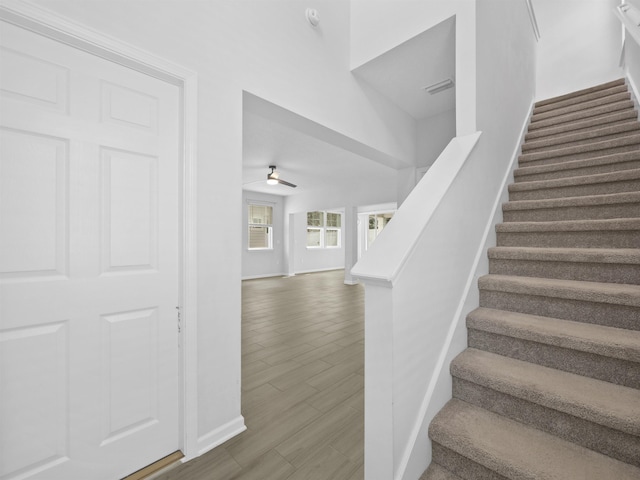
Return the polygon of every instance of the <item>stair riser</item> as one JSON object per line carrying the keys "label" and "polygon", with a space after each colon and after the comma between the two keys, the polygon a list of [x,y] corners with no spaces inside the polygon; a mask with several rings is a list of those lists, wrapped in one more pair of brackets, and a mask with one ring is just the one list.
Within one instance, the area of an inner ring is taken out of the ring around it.
{"label": "stair riser", "polygon": [[628,231],[609,231],[601,230],[597,231],[558,232],[554,231],[530,232],[501,232],[497,233],[497,246],[533,247],[540,248],[551,248],[555,247],[566,248],[640,248],[640,231],[636,230]]}
{"label": "stair riser", "polygon": [[503,218],[505,222],[514,222],[533,221],[537,222],[544,221],[580,220],[597,219],[630,218],[636,218],[640,217],[640,202],[634,203],[627,203],[585,206],[560,207],[545,209],[517,210],[507,210],[503,212]]}
{"label": "stair riser", "polygon": [[555,150],[561,148],[584,145],[589,145],[608,140],[612,140],[626,133],[632,134],[640,131],[640,124],[638,124],[633,128],[625,128],[625,129],[615,133],[604,135],[596,136],[563,142],[559,139],[544,143],[540,142],[525,144],[522,149],[523,153],[535,153]]}
{"label": "stair riser", "polygon": [[483,307],[529,314],[608,326],[633,330],[640,330],[640,309],[625,305],[608,304],[578,300],[497,291],[480,290],[480,306]]}
{"label": "stair riser", "polygon": [[606,106],[614,103],[627,101],[631,99],[629,91],[604,97],[587,102],[583,102],[541,113],[535,113],[532,115],[531,122],[533,123],[544,120],[573,113],[594,109],[598,107]]}
{"label": "stair riser", "polygon": [[454,377],[453,382],[453,397],[481,407],[577,444],[633,465],[640,466],[640,438],[632,435],[593,423],[559,411],[458,378]]}
{"label": "stair riser", "polygon": [[598,174],[609,173],[640,168],[640,159],[622,162],[588,166],[580,168],[528,174],[517,170],[514,173],[516,183],[531,181],[549,180],[579,176],[584,176]]}
{"label": "stair riser", "polygon": [[563,186],[552,188],[542,188],[534,190],[522,190],[510,189],[509,196],[509,201],[534,200],[574,197],[620,193],[624,193],[640,191],[640,179],[629,179],[629,180]]}
{"label": "stair riser", "polygon": [[531,133],[537,130],[543,129],[548,127],[557,126],[573,123],[573,122],[607,116],[613,113],[618,113],[624,111],[633,111],[634,106],[633,102],[629,100],[629,101],[618,102],[600,107],[580,111],[573,113],[558,116],[530,123],[527,133]]}
{"label": "stair riser", "polygon": [[614,126],[634,120],[638,120],[638,116],[636,111],[632,109],[628,109],[608,114],[597,116],[574,122],[541,128],[539,128],[525,134],[525,142],[546,139],[552,139],[572,134],[587,132],[596,128],[600,128]]}
{"label": "stair riser", "polygon": [[509,480],[508,478],[497,473],[449,449],[434,441],[432,444],[432,461],[437,463],[461,478],[465,480]]}
{"label": "stair riser", "polygon": [[468,334],[468,346],[477,349],[559,370],[584,376],[640,390],[640,364],[625,360],[581,351],[490,332],[469,327]]}
{"label": "stair riser", "polygon": [[565,100],[574,98],[581,99],[592,93],[605,91],[613,88],[626,85],[624,79],[616,79],[616,80],[584,89],[558,96],[538,101],[534,104],[536,108],[548,105],[556,104]]}
{"label": "stair riser", "polygon": [[555,110],[572,105],[580,104],[618,94],[623,94],[628,92],[627,85],[621,85],[611,88],[605,89],[590,93],[577,96],[547,104],[538,106],[535,106],[533,114],[537,114]]}
{"label": "stair riser", "polygon": [[554,164],[577,160],[583,160],[591,158],[595,158],[618,153],[633,152],[640,150],[640,137],[637,135],[633,136],[619,138],[613,145],[605,146],[599,145],[600,149],[591,149],[583,151],[578,151],[574,153],[564,152],[559,152],[553,155],[549,152],[535,153],[527,153],[519,157],[519,167]]}
{"label": "stair riser", "polygon": [[512,259],[489,259],[489,273],[494,274],[556,279],[573,280],[596,282],[640,285],[640,265],[634,264],[604,263],[571,262],[555,261],[543,261]]}

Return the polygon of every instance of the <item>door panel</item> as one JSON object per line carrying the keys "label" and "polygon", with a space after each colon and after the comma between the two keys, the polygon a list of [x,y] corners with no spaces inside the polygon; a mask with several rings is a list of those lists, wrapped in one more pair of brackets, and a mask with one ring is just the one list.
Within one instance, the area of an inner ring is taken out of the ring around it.
{"label": "door panel", "polygon": [[[0,237],[0,274],[2,278],[35,277],[66,274],[67,231],[68,219],[67,210],[68,142],[64,139],[49,137],[27,131],[9,129],[2,127],[0,131],[0,186],[4,200],[0,206],[3,233]],[[11,214],[18,209],[22,210],[20,215]],[[28,254],[16,255],[21,250]]]}
{"label": "door panel", "polygon": [[177,87],[14,26],[1,23],[0,121],[0,479],[118,479],[178,449],[178,337],[175,307],[178,303],[178,265],[179,93]]}
{"label": "door panel", "polygon": [[114,271],[153,270],[157,265],[158,223],[158,157],[103,148],[101,152],[102,206],[102,272]]}

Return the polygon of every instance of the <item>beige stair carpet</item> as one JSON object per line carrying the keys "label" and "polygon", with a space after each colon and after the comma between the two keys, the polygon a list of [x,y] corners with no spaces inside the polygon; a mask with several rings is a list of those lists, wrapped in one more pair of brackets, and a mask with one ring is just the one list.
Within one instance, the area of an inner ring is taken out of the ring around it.
{"label": "beige stair carpet", "polygon": [[497,225],[497,245],[489,250],[489,274],[479,279],[480,305],[467,318],[469,348],[452,361],[453,399],[434,417],[429,429],[433,450],[432,462],[421,480],[547,479],[570,480],[640,480],[640,123],[626,82],[622,79],[540,102],[535,105],[507,202],[503,206],[503,223]]}

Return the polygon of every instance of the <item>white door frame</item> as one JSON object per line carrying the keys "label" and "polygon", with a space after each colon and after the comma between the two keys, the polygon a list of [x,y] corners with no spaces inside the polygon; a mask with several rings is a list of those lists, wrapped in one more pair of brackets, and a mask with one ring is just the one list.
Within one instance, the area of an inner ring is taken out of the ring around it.
{"label": "white door frame", "polygon": [[180,307],[179,362],[179,414],[180,438],[178,443],[187,460],[198,455],[197,428],[197,331],[196,190],[197,76],[195,72],[62,17],[55,13],[20,0],[0,0],[0,19],[69,45],[110,61],[154,77],[180,88],[181,133],[182,137],[179,186],[181,195],[179,226],[179,297]]}

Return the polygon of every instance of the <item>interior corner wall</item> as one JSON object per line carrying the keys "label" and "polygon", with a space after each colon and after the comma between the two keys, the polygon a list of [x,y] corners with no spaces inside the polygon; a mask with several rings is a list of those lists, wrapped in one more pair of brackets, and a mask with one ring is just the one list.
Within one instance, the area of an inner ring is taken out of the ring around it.
{"label": "interior corner wall", "polygon": [[530,21],[525,1],[482,0],[477,7],[477,50],[478,127],[483,133],[480,144],[492,142],[492,156],[503,162],[510,161],[523,124],[535,95],[536,63],[538,47]]}
{"label": "interior corner wall", "polygon": [[[256,278],[282,275],[286,275],[286,269],[284,255],[284,231],[284,198],[280,196],[247,191],[243,191],[242,257],[242,279]],[[272,249],[264,250],[248,250],[248,204],[265,204],[273,207],[272,230]]]}
{"label": "interior corner wall", "polygon": [[397,193],[397,204],[401,205],[413,189],[419,180],[415,168],[431,166],[456,134],[456,109],[451,110],[420,120],[417,125],[416,163],[416,167],[408,167],[398,170]]}
{"label": "interior corner wall", "polygon": [[542,100],[616,79],[622,77],[622,71],[619,65],[621,50],[621,25],[613,10],[620,2],[616,0],[583,0],[577,1],[535,0],[534,6],[540,32],[537,76],[536,99]]}
{"label": "interior corner wall", "polygon": [[417,167],[426,167],[432,165],[448,144],[452,138],[456,137],[456,111],[454,109],[423,119],[418,122],[417,133],[417,159],[416,163]]}

